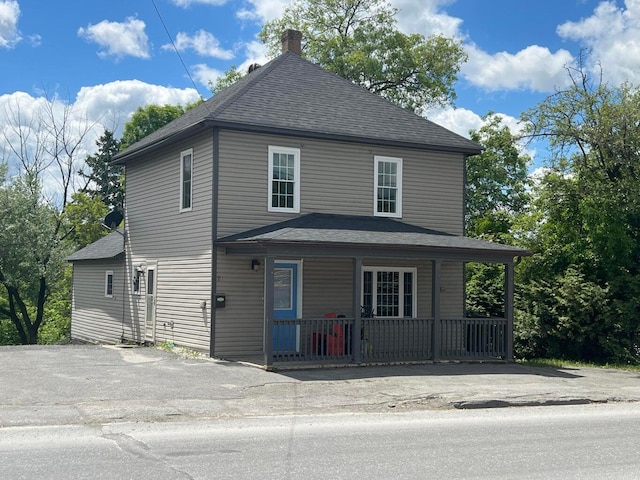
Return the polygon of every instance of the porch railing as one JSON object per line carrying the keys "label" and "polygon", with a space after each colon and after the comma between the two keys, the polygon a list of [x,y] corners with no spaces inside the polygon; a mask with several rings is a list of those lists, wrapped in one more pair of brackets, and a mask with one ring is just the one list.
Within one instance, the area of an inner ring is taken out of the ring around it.
{"label": "porch railing", "polygon": [[[439,342],[433,342],[434,322],[433,318],[361,318],[360,332],[356,332],[354,317],[330,317],[297,319],[275,319],[273,329],[273,362],[342,363],[353,363],[357,357],[362,362],[384,362],[414,360],[429,360],[434,358],[434,344],[440,359],[493,358],[507,357],[507,320],[502,318],[465,318],[441,320]],[[359,355],[355,355],[355,348],[359,343]]]}
{"label": "porch railing", "polygon": [[457,359],[472,358],[504,358],[508,357],[507,346],[507,320],[503,318],[461,318],[459,319],[442,319],[441,324],[441,358]]}

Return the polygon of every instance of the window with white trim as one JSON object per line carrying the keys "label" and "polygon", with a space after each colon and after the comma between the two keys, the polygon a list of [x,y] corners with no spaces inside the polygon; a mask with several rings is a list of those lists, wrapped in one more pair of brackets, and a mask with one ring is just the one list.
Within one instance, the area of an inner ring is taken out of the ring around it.
{"label": "window with white trim", "polygon": [[193,166],[193,148],[185,151],[181,152],[180,159],[180,211],[190,211],[192,208],[192,194]]}
{"label": "window with white trim", "polygon": [[105,274],[105,297],[109,298],[113,297],[113,284],[114,276],[113,271],[106,271]]}
{"label": "window with white trim", "polygon": [[268,146],[269,159],[268,204],[268,211],[276,211],[298,213],[300,212],[300,149],[294,148],[274,146]]}
{"label": "window with white trim", "polygon": [[374,196],[375,200],[374,211],[374,216],[378,216],[402,218],[402,158],[379,156],[374,156]]}
{"label": "window with white trim", "polygon": [[370,312],[377,317],[416,317],[417,303],[417,274],[415,268],[382,267],[363,267],[362,303],[364,312]]}
{"label": "window with white trim", "polygon": [[133,294],[136,295],[140,295],[141,293],[141,282],[143,273],[142,270],[136,268],[136,269],[133,276]]}

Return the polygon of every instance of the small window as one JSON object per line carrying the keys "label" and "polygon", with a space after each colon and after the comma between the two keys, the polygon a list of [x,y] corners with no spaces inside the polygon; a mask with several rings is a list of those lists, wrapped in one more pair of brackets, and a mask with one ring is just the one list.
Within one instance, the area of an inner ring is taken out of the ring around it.
{"label": "small window", "polygon": [[416,317],[416,268],[375,267],[363,268],[362,304],[364,312],[371,312],[378,317]]}
{"label": "small window", "polygon": [[133,292],[136,296],[141,294],[141,282],[142,276],[143,274],[141,270],[137,269],[136,270],[133,277]]}
{"label": "small window", "polygon": [[180,211],[190,211],[192,208],[192,190],[193,168],[193,150],[191,149],[186,151],[181,152],[181,172],[180,181],[181,189],[180,187],[181,202]]}
{"label": "small window", "polygon": [[300,150],[293,148],[270,146],[268,150],[269,154],[268,211],[282,211],[286,212],[299,213],[300,209]]}
{"label": "small window", "polygon": [[379,156],[375,156],[374,159],[375,166],[374,171],[374,196],[375,200],[374,211],[374,215],[378,216],[402,218],[402,159],[398,158]]}
{"label": "small window", "polygon": [[113,275],[114,277],[113,271],[107,271],[105,275],[105,297],[109,297],[109,298],[113,297]]}

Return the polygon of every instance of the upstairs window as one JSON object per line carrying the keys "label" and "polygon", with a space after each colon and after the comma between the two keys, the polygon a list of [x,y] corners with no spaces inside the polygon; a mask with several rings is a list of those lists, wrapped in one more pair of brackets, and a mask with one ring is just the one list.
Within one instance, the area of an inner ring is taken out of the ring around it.
{"label": "upstairs window", "polygon": [[105,276],[105,297],[109,298],[113,297],[113,280],[114,276],[113,271],[106,271]]}
{"label": "upstairs window", "polygon": [[374,196],[375,200],[374,211],[374,215],[378,216],[400,218],[402,217],[402,158],[375,156],[374,159],[375,164],[374,171]]}
{"label": "upstairs window", "polygon": [[180,208],[181,211],[190,211],[192,208],[192,189],[193,167],[193,150],[189,148],[189,150],[181,152],[181,156],[180,195],[181,199]]}
{"label": "upstairs window", "polygon": [[277,211],[299,213],[300,209],[300,150],[293,148],[273,146],[269,146],[268,150],[269,154],[268,211]]}

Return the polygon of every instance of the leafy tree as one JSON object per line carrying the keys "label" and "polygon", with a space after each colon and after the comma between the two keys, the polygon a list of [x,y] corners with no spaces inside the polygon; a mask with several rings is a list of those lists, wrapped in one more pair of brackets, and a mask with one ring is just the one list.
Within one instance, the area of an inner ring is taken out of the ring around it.
{"label": "leafy tree", "polygon": [[467,58],[460,42],[437,35],[426,38],[419,34],[404,34],[397,29],[396,11],[384,0],[295,0],[286,7],[281,17],[265,24],[259,35],[262,41],[269,47],[271,55],[276,56],[281,48],[281,33],[288,28],[298,29],[303,35],[303,56],[326,69],[352,81],[412,111],[420,112],[429,107],[451,104],[455,98],[454,84],[461,65]]}
{"label": "leafy tree", "polygon": [[124,150],[133,144],[162,127],[183,114],[185,110],[181,105],[149,105],[145,107],[138,107],[130,119],[125,125],[122,137],[120,141],[120,150]]}
{"label": "leafy tree", "polygon": [[88,155],[85,161],[90,170],[88,174],[82,170],[78,173],[89,181],[83,192],[87,194],[92,198],[99,198],[110,210],[115,209],[123,211],[124,205],[124,170],[122,166],[112,164],[113,158],[120,150],[120,142],[116,139],[111,131],[105,130],[103,134],[96,142],[98,150],[94,155]]}
{"label": "leafy tree", "polygon": [[528,168],[531,159],[522,153],[517,144],[517,138],[511,132],[508,126],[503,125],[501,117],[491,112],[483,118],[484,123],[480,130],[470,132],[470,139],[483,145],[483,153],[468,158],[466,164],[465,221],[465,228],[468,235],[475,237],[486,235],[509,234],[512,217],[522,213],[529,201],[529,189]]}
{"label": "leafy tree", "polygon": [[[468,158],[466,164],[465,227],[467,235],[508,244],[514,244],[513,225],[524,211],[529,202],[528,157],[520,152],[516,138],[498,115],[490,112],[484,118],[484,124],[480,130],[470,132],[471,139],[481,144],[484,148],[482,153]],[[504,270],[502,265],[478,263],[467,263],[466,268],[466,308],[469,315],[500,317],[504,315]]]}
{"label": "leafy tree", "polygon": [[[523,263],[523,304],[519,315],[520,336],[535,345],[538,353],[583,360],[622,362],[638,362],[638,347],[640,343],[640,173],[640,130],[640,91],[627,83],[616,87],[592,80],[579,65],[569,71],[571,83],[567,89],[558,92],[522,115],[530,138],[545,138],[550,146],[549,172],[536,187],[532,211],[536,224],[527,240],[535,256]],[[520,344],[525,351],[528,345]]]}
{"label": "leafy tree", "polygon": [[120,151],[124,150],[133,144],[177,118],[192,108],[198,105],[202,100],[184,106],[178,105],[166,105],[162,106],[153,104],[138,108],[129,121],[125,124],[123,134],[120,143]]}
{"label": "leafy tree", "polygon": [[[27,112],[23,111],[18,101],[8,105],[3,113],[8,126],[1,134],[15,174],[8,180],[6,165],[2,170],[0,177],[0,284],[0,292],[7,302],[0,302],[0,316],[10,319],[22,344],[34,344],[38,342],[40,329],[48,320],[49,309],[48,302],[52,293],[52,287],[59,284],[68,266],[64,259],[73,247],[69,241],[71,230],[66,222],[66,215],[70,194],[74,190],[79,156],[87,136],[94,126],[81,120],[69,104],[64,104],[56,100],[45,102],[37,109]],[[44,192],[42,185],[46,177],[48,184],[59,186],[56,192]]]}
{"label": "leafy tree", "polygon": [[234,64],[225,72],[224,76],[218,78],[215,83],[209,81],[209,87],[213,95],[218,93],[231,85],[241,78],[243,75]]}
{"label": "leafy tree", "polygon": [[104,203],[100,197],[92,197],[88,194],[83,192],[77,192],[72,195],[72,202],[67,206],[66,213],[66,221],[72,232],[70,236],[77,248],[82,248],[94,242],[109,233],[107,229],[103,226],[104,219],[109,212],[108,206]]}

